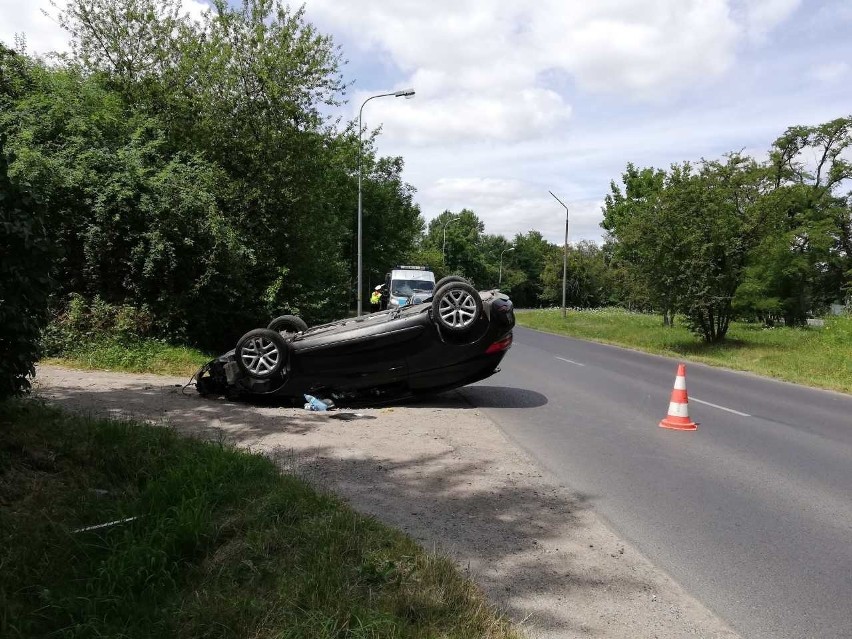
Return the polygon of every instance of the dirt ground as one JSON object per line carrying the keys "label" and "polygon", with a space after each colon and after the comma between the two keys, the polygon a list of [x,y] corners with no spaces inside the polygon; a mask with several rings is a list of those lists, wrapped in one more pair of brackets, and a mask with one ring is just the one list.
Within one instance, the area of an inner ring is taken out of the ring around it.
{"label": "dirt ground", "polygon": [[[186,379],[146,375],[79,371],[44,365],[38,369],[36,394],[69,410],[95,415],[132,417],[162,424],[208,439],[223,439],[273,456],[285,471],[295,473],[345,499],[355,509],[404,530],[425,547],[451,556],[531,638],[601,637],[623,639],[735,638],[739,636],[610,530],[569,487],[562,486],[506,438],[498,427],[464,399],[464,390],[404,406],[321,413],[200,398],[191,387],[182,393]],[[333,417],[341,412],[358,413],[362,417],[347,422]]]}

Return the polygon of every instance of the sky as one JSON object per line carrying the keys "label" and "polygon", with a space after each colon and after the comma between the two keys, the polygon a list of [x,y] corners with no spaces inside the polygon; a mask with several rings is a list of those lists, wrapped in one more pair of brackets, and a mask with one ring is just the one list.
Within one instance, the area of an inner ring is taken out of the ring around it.
{"label": "sky", "polygon": [[[537,229],[551,242],[562,244],[566,211],[548,192],[552,191],[569,206],[569,241],[602,240],[601,206],[613,180],[618,180],[627,163],[664,168],[675,162],[720,158],[726,152],[743,150],[761,159],[786,127],[852,115],[852,0],[507,0],[306,0],[306,18],[342,48],[344,79],[352,84],[338,115],[345,120],[356,118],[363,99],[376,94],[414,87],[417,95],[411,99],[389,97],[373,100],[364,107],[364,126],[383,129],[376,148],[380,154],[404,157],[404,179],[417,189],[415,199],[427,221],[448,210],[472,209],[484,223],[486,232],[508,237]],[[46,0],[0,0],[0,39],[10,44],[15,33],[26,33],[29,50],[40,53],[66,47],[63,31],[39,9],[54,11]],[[204,6],[204,0],[184,0],[185,9],[196,15]]]}

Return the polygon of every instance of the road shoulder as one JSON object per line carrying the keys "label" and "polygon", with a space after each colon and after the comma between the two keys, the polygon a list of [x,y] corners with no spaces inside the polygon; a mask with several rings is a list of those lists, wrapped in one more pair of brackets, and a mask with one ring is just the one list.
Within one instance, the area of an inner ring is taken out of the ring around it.
{"label": "road shoulder", "polygon": [[598,518],[585,500],[559,484],[502,434],[499,428],[458,393],[447,393],[430,401],[398,407],[352,411],[363,416],[350,422],[298,409],[262,406],[200,398],[191,388],[182,394],[183,379],[146,375],[83,371],[46,366],[38,368],[36,395],[72,411],[144,419],[208,439],[223,439],[274,457],[283,468],[343,497],[355,508],[405,531],[428,549],[434,548],[453,557],[500,607],[506,610],[531,637],[590,637],[678,639],[688,637],[737,638],[727,626],[616,535]]}

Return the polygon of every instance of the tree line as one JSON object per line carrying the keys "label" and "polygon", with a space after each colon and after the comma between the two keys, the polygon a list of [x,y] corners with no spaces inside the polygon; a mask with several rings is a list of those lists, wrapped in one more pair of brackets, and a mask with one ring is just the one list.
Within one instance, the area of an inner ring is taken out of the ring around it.
{"label": "tree line", "polygon": [[[852,192],[847,191],[852,174],[852,119],[850,115],[819,125],[790,127],[775,140],[762,161],[738,151],[718,159],[676,163],[667,170],[628,164],[619,183],[613,181],[603,207],[604,243],[580,242],[569,247],[567,259],[566,304],[576,307],[619,306],[632,310],[661,313],[664,324],[670,325],[678,313],[695,334],[710,344],[723,340],[733,319],[791,326],[803,326],[808,318],[825,313],[833,305],[852,306]],[[544,306],[561,304],[563,248],[546,241],[538,230],[516,235],[513,241],[483,233],[483,225],[472,211],[447,212],[430,222],[424,243],[427,260],[471,277],[478,283],[495,285],[502,270],[502,284],[518,306]]]}
{"label": "tree line", "polygon": [[[720,159],[675,163],[667,170],[628,164],[619,184],[613,181],[603,207],[604,243],[580,242],[569,247],[567,258],[566,303],[575,307],[620,306],[634,310],[660,313],[666,325],[679,313],[693,332],[708,343],[724,340],[731,321],[737,318],[769,324],[804,325],[809,317],[825,313],[831,305],[852,305],[852,192],[846,191],[852,172],[852,115],[814,126],[792,126],[775,140],[763,161],[736,151]],[[484,234],[484,226],[473,211],[445,212],[430,222],[422,246],[423,261],[450,272],[463,273],[480,285],[502,285],[518,306],[544,306],[561,304],[563,248],[545,240],[538,230],[516,235],[512,242],[501,236]]]}
{"label": "tree line", "polygon": [[[319,34],[303,15],[274,0],[248,0],[238,10],[219,0],[200,24],[180,15],[178,0],[72,0],[58,16],[71,37],[72,53],[59,68],[30,65],[33,89],[19,99],[7,122],[13,174],[27,179],[41,200],[50,203],[63,256],[57,279],[61,294],[78,293],[149,310],[157,334],[208,346],[211,339],[230,341],[233,332],[282,310],[297,311],[313,322],[343,312],[350,304],[357,186],[358,132],[351,125],[340,131],[328,108],[340,105],[346,88],[341,72],[341,55],[327,36]],[[412,201],[413,189],[401,180],[402,160],[376,157],[371,134],[363,151],[365,231],[373,238],[364,257],[368,264],[408,249],[423,226],[419,211]]]}
{"label": "tree line", "polygon": [[[35,289],[50,295],[50,313],[58,318],[71,301],[109,310],[114,321],[139,333],[215,349],[229,345],[249,327],[265,324],[271,315],[293,312],[314,323],[340,316],[354,305],[359,131],[334,115],[349,87],[342,74],[342,51],[306,20],[302,9],[293,10],[279,0],[247,0],[238,8],[218,0],[199,22],[180,12],[181,0],[68,0],[55,14],[69,36],[71,52],[46,61],[27,54],[24,40],[0,47],[0,180],[2,311],[2,346],[27,343],[48,316]],[[414,188],[402,180],[403,159],[377,156],[375,131],[366,131],[361,152],[365,241],[364,261],[368,268],[404,260],[424,230],[424,221],[413,199]],[[26,265],[49,265],[49,282],[29,281]],[[22,381],[4,372],[8,388]]]}
{"label": "tree line", "polygon": [[[38,355],[38,335],[48,321],[88,319],[88,328],[161,338],[211,349],[229,347],[242,332],[284,312],[299,313],[311,324],[343,317],[355,306],[357,178],[359,147],[358,125],[335,117],[348,89],[340,48],[281,0],[246,0],[237,9],[217,0],[199,22],[181,13],[179,0],[68,0],[55,15],[70,37],[71,52],[47,61],[27,54],[24,40],[0,47],[0,348],[10,354],[0,365],[0,395],[21,391]],[[735,152],[719,160],[677,163],[667,170],[627,166],[619,184],[613,182],[603,209],[604,243],[579,242],[568,248],[567,304],[574,307],[618,306],[661,313],[668,322],[678,312],[705,341],[722,340],[733,317],[801,324],[808,315],[849,298],[852,275],[852,196],[842,190],[852,174],[849,158],[851,117],[820,125],[790,127],[773,145],[765,161]],[[445,211],[426,224],[414,200],[414,187],[402,181],[403,159],[376,154],[377,131],[366,131],[362,155],[365,282],[374,286],[395,263],[424,263],[440,276],[461,273],[481,288],[502,287],[520,308],[561,304],[563,247],[548,242],[536,229],[510,239],[487,233],[474,210]]]}

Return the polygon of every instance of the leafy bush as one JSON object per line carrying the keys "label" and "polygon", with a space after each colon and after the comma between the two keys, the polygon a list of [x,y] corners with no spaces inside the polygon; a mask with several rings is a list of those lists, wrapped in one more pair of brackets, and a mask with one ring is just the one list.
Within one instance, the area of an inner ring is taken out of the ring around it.
{"label": "leafy bush", "polygon": [[186,346],[175,345],[157,337],[155,317],[147,306],[111,305],[98,296],[89,301],[79,294],[71,294],[67,302],[54,316],[42,334],[42,355],[58,359],[61,364],[87,369],[101,369],[173,375],[188,375],[197,370],[200,365],[210,359],[211,355]]}
{"label": "leafy bush", "polygon": [[51,322],[43,331],[42,340],[43,353],[47,356],[61,356],[78,349],[84,345],[105,340],[136,341],[143,340],[154,336],[154,317],[148,306],[136,307],[127,304],[113,305],[96,296],[90,303],[80,294],[72,293],[64,307],[55,312]]}
{"label": "leafy bush", "polygon": [[54,251],[49,240],[44,211],[25,189],[9,179],[5,151],[5,138],[0,135],[0,354],[0,398],[22,394],[29,389],[28,376],[34,375],[34,363],[39,356],[38,344],[40,332],[46,321],[51,282],[49,274]]}

